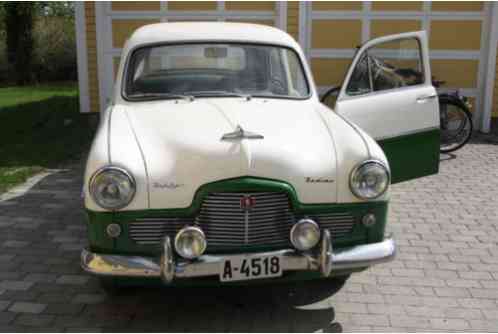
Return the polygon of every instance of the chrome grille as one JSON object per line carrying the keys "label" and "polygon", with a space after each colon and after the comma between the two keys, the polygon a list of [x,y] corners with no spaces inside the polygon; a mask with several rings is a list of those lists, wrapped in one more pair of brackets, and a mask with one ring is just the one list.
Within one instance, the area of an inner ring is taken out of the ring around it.
{"label": "chrome grille", "polygon": [[[206,196],[195,222],[203,229],[206,234],[208,245],[218,248],[235,247],[243,245],[250,246],[266,245],[277,246],[286,246],[288,242],[290,229],[295,220],[291,210],[288,197],[285,193],[271,192],[263,192],[259,193],[212,193]],[[249,196],[254,199],[255,205],[249,210],[241,209],[241,199],[245,196]]]}
{"label": "chrome grille", "polygon": [[[129,225],[129,234],[132,240],[139,244],[157,244],[166,233],[172,237],[184,226],[194,224],[201,227],[206,234],[208,249],[222,249],[252,246],[267,246],[290,247],[289,235],[292,225],[303,216],[296,217],[291,208],[290,202],[286,193],[276,192],[253,192],[251,193],[210,193],[204,199],[197,217],[193,218],[144,218],[136,220]],[[355,223],[355,217],[348,212],[310,215],[306,216],[317,221],[322,229],[328,228],[335,239],[351,232]],[[255,205],[249,210],[241,209],[241,199],[245,196],[249,196],[254,199]]]}

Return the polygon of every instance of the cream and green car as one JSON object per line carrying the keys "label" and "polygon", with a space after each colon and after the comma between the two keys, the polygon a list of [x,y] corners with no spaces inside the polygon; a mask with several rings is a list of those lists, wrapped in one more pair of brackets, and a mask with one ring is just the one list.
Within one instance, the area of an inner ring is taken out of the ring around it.
{"label": "cream and green car", "polygon": [[343,280],[353,272],[393,259],[396,249],[393,239],[385,236],[390,184],[437,173],[439,161],[439,121],[437,95],[431,83],[426,33],[415,32],[383,37],[367,42],[359,48],[346,75],[333,110],[321,103],[305,55],[296,41],[284,31],[260,25],[218,22],[192,23],[162,23],[145,26],[135,31],[124,47],[111,103],[103,115],[89,155],[84,182],[84,199],[88,222],[89,245],[81,252],[83,270],[115,282],[159,282],[170,285],[215,283],[222,285],[259,280],[269,282],[316,279]]}

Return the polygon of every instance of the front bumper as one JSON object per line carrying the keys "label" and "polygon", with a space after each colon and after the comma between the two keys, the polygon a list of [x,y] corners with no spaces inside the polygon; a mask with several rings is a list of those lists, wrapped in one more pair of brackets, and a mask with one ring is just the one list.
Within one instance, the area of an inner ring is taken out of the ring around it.
{"label": "front bumper", "polygon": [[[94,253],[84,248],[81,254],[81,266],[87,272],[102,276],[121,277],[160,278],[166,283],[170,283],[175,279],[214,276],[219,275],[221,264],[232,256],[238,256],[242,254],[232,255],[204,255],[197,259],[192,261],[181,259],[175,260],[170,238],[166,237],[163,242],[163,253],[160,258],[133,256],[126,256]],[[328,230],[324,230],[318,254],[304,253],[291,249],[282,250],[257,254],[262,256],[271,255],[280,255],[282,259],[281,264],[283,271],[320,271],[324,277],[328,277],[332,271],[356,270],[392,260],[397,252],[394,240],[390,236],[381,242],[351,247],[334,251],[332,245],[330,234]]]}

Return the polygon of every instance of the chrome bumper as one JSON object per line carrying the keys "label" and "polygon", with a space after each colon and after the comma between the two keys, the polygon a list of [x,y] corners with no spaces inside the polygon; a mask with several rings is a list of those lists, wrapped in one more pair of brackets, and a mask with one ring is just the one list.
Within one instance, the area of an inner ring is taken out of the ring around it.
{"label": "chrome bumper", "polygon": [[[151,257],[127,256],[93,253],[85,249],[81,252],[81,265],[85,271],[96,275],[122,277],[161,278],[166,284],[177,278],[187,278],[219,275],[221,265],[225,260],[235,256],[239,257],[242,254],[232,255],[204,255],[194,261],[187,261],[183,259],[175,260],[173,251],[169,237],[165,237],[163,244],[163,254],[160,259]],[[357,246],[333,251],[329,230],[325,230],[322,239],[318,255],[302,253],[292,249],[288,249],[257,254],[262,255],[281,255],[281,260],[282,271],[320,271],[325,278],[333,271],[364,268],[392,260],[396,252],[396,247],[393,239],[389,237],[382,242]]]}

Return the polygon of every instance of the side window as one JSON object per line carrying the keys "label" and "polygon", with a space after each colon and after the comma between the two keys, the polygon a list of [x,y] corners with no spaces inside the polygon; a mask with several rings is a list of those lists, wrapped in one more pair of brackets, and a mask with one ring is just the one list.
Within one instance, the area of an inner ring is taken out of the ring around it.
{"label": "side window", "polygon": [[347,88],[348,95],[360,95],[374,91],[380,91],[421,84],[425,81],[423,69],[422,57],[418,40],[414,38],[408,39],[401,39],[378,44],[365,51],[356,66]]}

